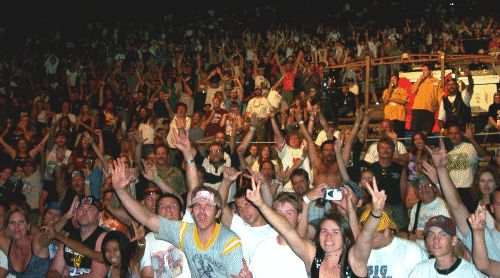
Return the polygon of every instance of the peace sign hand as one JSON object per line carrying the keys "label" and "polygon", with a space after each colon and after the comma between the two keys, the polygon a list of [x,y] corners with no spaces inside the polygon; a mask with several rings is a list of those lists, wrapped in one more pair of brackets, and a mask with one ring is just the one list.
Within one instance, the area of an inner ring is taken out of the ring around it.
{"label": "peace sign hand", "polygon": [[377,184],[376,178],[374,176],[373,178],[372,184],[371,186],[368,182],[366,186],[369,192],[372,197],[372,213],[373,213],[378,216],[382,214],[382,210],[384,209],[385,203],[387,196],[384,190],[379,191]]}
{"label": "peace sign hand", "polygon": [[246,198],[252,202],[255,206],[259,207],[263,205],[263,201],[261,197],[260,190],[261,184],[260,180],[256,185],[255,179],[253,176],[251,179],[251,183],[252,189],[247,189],[246,196]]}

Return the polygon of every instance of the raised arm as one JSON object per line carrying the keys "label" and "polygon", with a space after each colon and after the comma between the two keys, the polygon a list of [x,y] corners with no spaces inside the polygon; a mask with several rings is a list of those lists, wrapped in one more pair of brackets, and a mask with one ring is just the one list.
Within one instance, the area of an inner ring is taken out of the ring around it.
{"label": "raised arm", "polygon": [[255,184],[255,179],[252,179],[252,190],[248,190],[246,196],[261,212],[268,221],[279,234],[284,237],[286,241],[296,255],[302,259],[308,271],[309,271],[316,252],[316,248],[309,240],[302,238],[286,218],[276,212],[263,201],[260,194],[260,183]]}
{"label": "raised arm", "polygon": [[370,214],[361,231],[354,245],[350,250],[348,255],[349,263],[356,275],[362,277],[367,275],[367,263],[371,250],[373,239],[373,237],[380,222],[385,202],[387,197],[384,190],[379,191],[377,186],[376,179],[373,178],[372,186],[368,184],[367,188],[372,198],[372,206]]}
{"label": "raised arm", "polygon": [[342,159],[344,163],[348,163],[351,154],[352,148],[354,144],[358,138],[358,133],[361,121],[362,115],[362,108],[358,108],[355,113],[355,121],[353,126],[351,129],[350,134],[348,139],[345,143],[342,150]]}
{"label": "raised arm", "polygon": [[233,217],[233,213],[231,209],[227,204],[228,197],[228,193],[231,186],[238,178],[242,172],[230,167],[226,167],[223,171],[223,179],[218,189],[221,196],[222,202],[223,213],[222,214],[222,222],[226,227],[231,227]]}
{"label": "raised arm", "polygon": [[183,199],[179,194],[171,185],[166,183],[159,177],[157,169],[154,163],[146,161],[147,160],[142,160],[143,166],[144,164],[142,174],[146,179],[156,184],[161,189],[163,193],[168,193],[172,194],[176,196],[181,200],[183,200]]}
{"label": "raised arm", "polygon": [[341,177],[343,181],[350,181],[350,178],[347,171],[344,160],[342,157],[342,149],[343,141],[343,136],[342,136],[336,140],[334,144],[334,149],[337,162],[337,166],[339,170]]}
{"label": "raised arm", "polygon": [[[469,213],[466,207],[463,203],[453,182],[446,167],[448,161],[446,149],[442,137],[439,140],[439,147],[432,150],[427,146],[425,146],[431,155],[433,163],[437,170],[439,180],[443,194],[450,208],[451,213],[461,234],[465,237],[470,231],[467,220]],[[431,165],[423,163],[424,173],[430,173],[425,168]]]}
{"label": "raised arm", "polygon": [[369,123],[370,119],[370,115],[371,109],[366,107],[363,114],[364,114],[363,119],[360,130],[359,131],[357,137],[361,143],[364,143],[367,137],[368,133]]}
{"label": "raised arm", "polygon": [[307,142],[309,157],[311,164],[313,165],[320,161],[319,155],[318,155],[315,144],[310,134],[307,130],[302,119],[302,115],[300,113],[296,113],[296,118],[299,122],[299,124],[300,130],[306,141]]}
{"label": "raised arm", "polygon": [[112,166],[110,168],[110,173],[112,176],[112,184],[115,191],[117,195],[126,209],[132,216],[135,219],[141,223],[153,232],[158,233],[160,226],[160,220],[159,216],[151,212],[138,201],[132,197],[126,188],[129,184],[134,178],[134,176],[126,172],[126,167],[122,159],[117,159],[119,160],[114,161]]}
{"label": "raised arm", "polygon": [[473,235],[473,248],[472,252],[474,263],[478,270],[494,277],[500,273],[500,262],[491,260],[488,257],[487,249],[485,239],[484,231],[486,223],[486,209],[482,208],[469,216],[468,220],[472,229]]}
{"label": "raised arm", "polygon": [[466,124],[466,130],[464,134],[464,135],[474,147],[475,151],[476,151],[477,155],[483,159],[490,157],[490,155],[475,139],[474,135],[475,131],[473,123],[470,123]]}
{"label": "raised arm", "polygon": [[13,159],[15,158],[17,153],[15,149],[10,146],[9,144],[4,141],[3,136],[0,136],[0,143],[4,148],[7,153]]}
{"label": "raised arm", "polygon": [[285,144],[285,141],[277,124],[275,118],[275,114],[273,113],[271,113],[269,117],[271,121],[272,126],[277,149],[280,151],[282,150]]}
{"label": "raised arm", "polygon": [[191,196],[194,189],[199,186],[199,182],[197,170],[194,160],[194,157],[196,152],[191,146],[191,144],[185,130],[179,130],[179,131],[175,138],[174,143],[175,147],[183,153],[184,158],[186,162],[186,167],[187,189],[188,189],[187,196],[187,207],[191,206]]}

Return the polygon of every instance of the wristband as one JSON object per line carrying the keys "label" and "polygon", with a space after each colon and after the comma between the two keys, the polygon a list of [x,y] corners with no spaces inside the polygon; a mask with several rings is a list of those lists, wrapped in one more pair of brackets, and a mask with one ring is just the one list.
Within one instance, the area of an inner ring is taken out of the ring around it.
{"label": "wristband", "polygon": [[370,210],[370,215],[375,218],[380,219],[381,217],[381,215],[379,216],[374,215],[372,210],[371,212]]}
{"label": "wristband", "polygon": [[184,160],[186,161],[186,165],[188,165],[192,163],[194,161],[191,159],[186,159],[188,160]]}
{"label": "wristband", "polygon": [[144,247],[145,246],[145,242],[143,243],[142,243],[137,240],[137,246],[140,247]]}
{"label": "wristband", "polygon": [[302,120],[298,122],[299,125],[304,124],[304,121]]}
{"label": "wristband", "polygon": [[251,125],[250,130],[251,130],[255,131],[256,129],[256,127],[252,126]]}
{"label": "wristband", "polygon": [[311,202],[311,200],[305,195],[304,194],[303,198],[302,198],[305,204],[310,204]]}

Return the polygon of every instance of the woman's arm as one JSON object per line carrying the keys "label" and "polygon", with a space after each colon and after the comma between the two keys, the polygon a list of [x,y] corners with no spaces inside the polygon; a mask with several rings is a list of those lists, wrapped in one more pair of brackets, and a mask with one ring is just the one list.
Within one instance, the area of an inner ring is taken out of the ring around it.
{"label": "woman's arm", "polygon": [[370,215],[365,223],[364,222],[363,228],[357,238],[355,243],[349,251],[348,256],[349,262],[355,274],[362,277],[367,275],[367,264],[371,249],[374,235],[382,217],[383,209],[385,205],[385,201],[387,197],[384,190],[379,191],[377,186],[376,179],[373,177],[373,187],[368,184],[367,188],[372,198],[372,206]]}
{"label": "woman's arm", "polygon": [[33,160],[37,154],[42,150],[49,137],[49,135],[51,134],[47,133],[40,143],[35,147],[31,150],[30,149],[29,155]]}
{"label": "woman's arm", "polygon": [[4,141],[3,136],[0,136],[0,143],[5,149],[5,150],[13,160],[16,157],[17,151],[13,148],[7,143]]}

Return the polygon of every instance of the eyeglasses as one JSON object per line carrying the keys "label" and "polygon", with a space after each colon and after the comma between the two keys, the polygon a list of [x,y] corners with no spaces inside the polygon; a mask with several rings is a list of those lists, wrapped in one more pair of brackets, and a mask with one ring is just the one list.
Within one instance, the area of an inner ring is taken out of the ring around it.
{"label": "eyeglasses", "polygon": [[210,150],[209,153],[213,154],[217,154],[222,153],[222,150]]}

